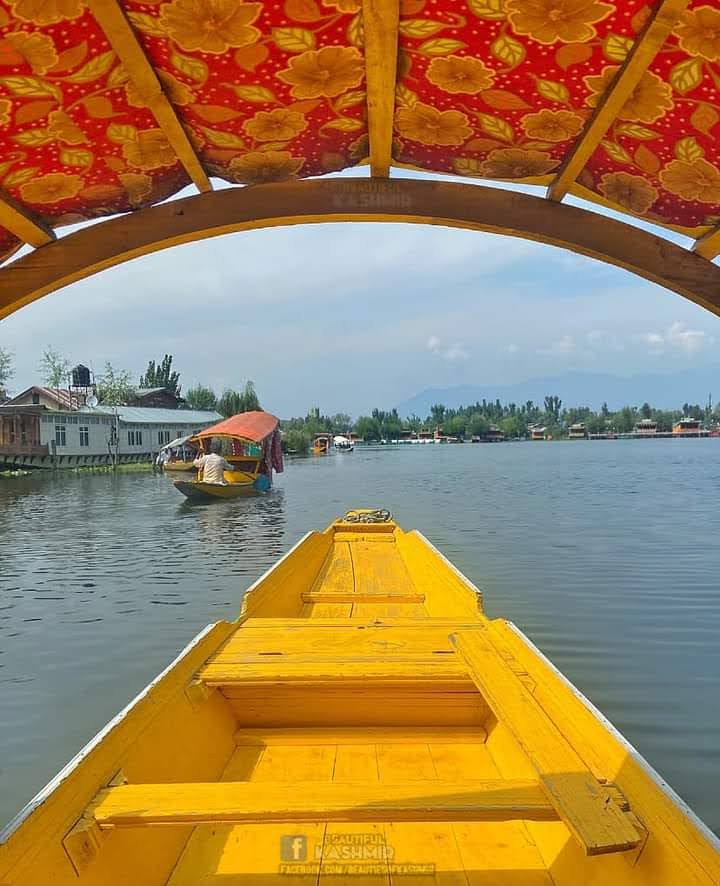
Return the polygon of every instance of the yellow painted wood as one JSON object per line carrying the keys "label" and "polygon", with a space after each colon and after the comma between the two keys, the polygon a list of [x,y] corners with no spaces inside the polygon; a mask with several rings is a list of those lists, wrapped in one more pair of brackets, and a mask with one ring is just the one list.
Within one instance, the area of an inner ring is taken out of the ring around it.
{"label": "yellow painted wood", "polygon": [[[355,579],[355,590],[358,597],[377,597],[376,602],[384,602],[383,598],[398,597],[407,597],[406,602],[423,602],[424,595],[418,593],[400,553],[395,545],[380,544],[373,542],[357,541],[351,545],[352,562]],[[374,602],[371,598],[357,602]]]}
{"label": "yellow painted wood", "polygon": [[269,692],[267,683],[237,684],[222,687],[221,694],[228,701],[239,725],[250,727],[297,727],[312,723],[318,726],[345,726],[349,723],[360,726],[426,726],[430,719],[433,725],[471,727],[484,726],[488,716],[488,706],[468,678],[461,681],[434,680],[363,682],[290,683],[274,686]]}
{"label": "yellow painted wood", "polygon": [[357,591],[356,592],[340,593],[325,592],[319,593],[303,593],[300,598],[305,602],[364,603],[423,603],[424,595],[416,593],[391,593],[383,594],[376,591],[367,592]]}
{"label": "yellow painted wood", "polygon": [[395,656],[375,659],[364,658],[359,662],[339,659],[316,662],[308,661],[287,661],[289,656],[267,656],[267,663],[229,664],[208,664],[200,673],[201,679],[209,686],[216,686],[225,689],[230,686],[256,683],[269,684],[320,684],[333,683],[362,685],[368,681],[392,683],[440,682],[454,680],[465,690],[470,684],[464,665],[453,656],[437,656],[425,659],[409,656]]}
{"label": "yellow painted wood", "polygon": [[345,595],[354,591],[354,581],[350,545],[339,541],[335,533],[332,545],[312,587],[311,592],[317,594],[325,592],[333,594],[340,594]]}
{"label": "yellow painted wood", "polygon": [[368,118],[369,148],[371,175],[375,177],[387,177],[392,160],[392,146],[397,65],[399,12],[399,0],[362,0],[362,6]]}
{"label": "yellow painted wood", "polygon": [[8,194],[0,191],[0,226],[5,228],[25,243],[39,248],[55,240],[55,233],[48,227],[35,218]]}
{"label": "yellow painted wood", "polygon": [[208,192],[212,187],[205,171],[172,105],[164,92],[155,70],[147,57],[121,7],[115,0],[88,0],[89,9],[102,28],[110,44],[126,69],[135,88],[152,113],[191,179],[201,192]]}
{"label": "yellow painted wood", "polygon": [[467,663],[472,676],[496,715],[510,730],[532,763],[549,798],[563,820],[588,855],[632,849],[639,841],[638,834],[612,800],[603,793],[597,781],[577,754],[514,674],[481,630],[458,632],[452,639]]}
{"label": "yellow painted wood", "polygon": [[[497,620],[492,623],[492,631],[523,665],[536,681],[535,697],[556,723],[561,723],[566,738],[598,776],[603,774],[618,786],[651,835],[650,839],[630,877],[623,868],[618,868],[619,882],[632,882],[635,877],[642,883],[679,883],[690,877],[703,886],[720,883],[720,852],[707,841],[690,818],[679,809],[671,796],[659,790],[650,773],[635,759],[618,737],[609,732],[605,724],[578,696],[556,671],[545,661],[504,621]],[[560,867],[568,873],[579,864],[577,855],[561,845],[564,860]],[[612,855],[603,860],[611,863]]]}
{"label": "yellow painted wood", "polygon": [[650,15],[644,28],[637,38],[606,92],[601,98],[574,146],[564,160],[555,178],[548,189],[548,198],[554,201],[562,200],[606,134],[652,62],[689,4],[689,0],[661,0]]}
{"label": "yellow painted wood", "polygon": [[[680,806],[656,784],[633,753],[507,623],[486,620],[475,588],[420,537],[390,525],[368,533],[336,523],[323,533],[313,533],[250,589],[241,622],[214,631],[183,659],[67,777],[0,850],[0,883],[4,886],[77,886],[100,886],[287,886],[289,880],[309,886],[346,882],[377,885],[600,886],[711,886],[720,881],[720,853]],[[351,555],[356,545],[384,552],[391,573],[398,561],[426,603],[302,604],[301,595],[335,582],[329,565]],[[594,797],[586,797],[588,783],[633,828],[638,844],[631,850],[588,857],[565,823],[569,816],[584,830],[597,823]],[[379,841],[394,853],[388,862],[338,872],[331,848],[364,839]],[[477,681],[470,680],[468,661],[453,653],[448,634],[483,636],[491,662]],[[245,678],[207,694],[201,674],[218,665],[245,670]],[[308,844],[308,866],[288,869],[281,856],[283,839],[294,834]],[[435,661],[454,662],[463,672],[440,678]],[[310,617],[316,606],[343,607],[341,615]],[[85,816],[100,796],[104,826]],[[254,668],[277,670],[278,680],[255,679]],[[529,808],[520,801],[526,789],[543,805]],[[568,787],[567,775],[584,779]]]}
{"label": "yellow painted wood", "polygon": [[[358,747],[366,745],[385,744],[431,743],[440,747],[447,745],[459,746],[477,754],[477,746],[485,742],[487,735],[484,729],[463,730],[456,727],[387,727],[290,728],[258,729],[240,729],[235,734],[236,744],[246,746],[286,745],[295,746],[333,745]],[[469,773],[468,777],[478,778],[477,773]],[[449,781],[458,781],[456,777]]]}
{"label": "yellow painted wood", "polygon": [[641,229],[583,209],[516,192],[477,185],[405,179],[390,180],[338,178],[225,189],[159,205],[105,221],[62,238],[44,247],[42,257],[31,253],[8,264],[0,274],[0,319],[47,294],[109,267],[172,246],[233,232],[296,224],[347,221],[408,222],[499,233],[554,245],[613,264],[667,288],[720,316],[720,268],[698,255]]}
{"label": "yellow painted wood", "polygon": [[[437,783],[421,788],[413,784],[378,784],[303,782],[289,777],[283,782],[241,782],[126,785],[105,789],[99,793],[89,812],[101,828],[209,823],[253,822],[376,821],[447,821],[555,820],[558,816],[539,784],[531,781],[510,782],[502,780],[486,782]],[[383,760],[378,746],[378,764],[382,778]]]}
{"label": "yellow painted wood", "polygon": [[715,228],[695,241],[692,248],[695,253],[709,260],[716,258],[720,253],[720,228]]}

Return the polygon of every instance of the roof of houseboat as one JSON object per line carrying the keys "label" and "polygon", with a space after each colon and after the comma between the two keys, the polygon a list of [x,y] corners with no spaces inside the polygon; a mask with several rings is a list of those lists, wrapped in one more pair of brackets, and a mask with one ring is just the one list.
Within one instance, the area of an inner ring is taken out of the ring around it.
{"label": "roof of houseboat", "polygon": [[118,414],[121,421],[131,423],[166,424],[181,426],[190,425],[196,427],[205,426],[221,417],[219,413],[210,411],[140,407],[121,406],[99,406],[92,408],[87,407],[80,410],[81,413],[112,415]]}
{"label": "roof of houseboat", "polygon": [[[0,316],[91,273],[165,246],[236,230],[301,221],[374,220],[431,221],[547,241],[627,268],[720,313],[720,269],[708,261],[720,252],[720,81],[712,67],[720,57],[720,10],[703,0],[473,0],[459,5],[451,0],[309,0],[276,4],[227,0],[210,5],[173,0],[145,5],[132,0],[11,1],[2,3],[0,77],[0,256],[8,258],[25,243],[36,249],[0,270]],[[545,195],[388,177],[392,168],[543,186]],[[561,202],[570,195],[689,238],[685,248],[649,231]],[[295,182],[368,165],[372,180],[347,178]],[[69,225],[120,213],[115,219],[58,237]],[[192,183],[201,195],[156,206]],[[213,190],[212,180],[254,186]]]}

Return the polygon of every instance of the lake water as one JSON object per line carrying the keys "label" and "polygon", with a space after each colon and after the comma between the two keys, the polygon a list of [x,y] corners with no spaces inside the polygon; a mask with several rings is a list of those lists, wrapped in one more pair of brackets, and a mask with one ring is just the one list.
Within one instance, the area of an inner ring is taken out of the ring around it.
{"label": "lake water", "polygon": [[720,831],[720,439],[388,447],[331,457],[292,461],[269,496],[189,507],[164,476],[147,473],[37,475],[0,481],[0,824],[8,819],[100,728],[166,665],[198,630],[213,620],[236,617],[243,590],[309,529],[323,527],[352,506],[387,506],[404,528],[418,528],[483,590],[488,614],[512,619],[637,747],[710,826]]}

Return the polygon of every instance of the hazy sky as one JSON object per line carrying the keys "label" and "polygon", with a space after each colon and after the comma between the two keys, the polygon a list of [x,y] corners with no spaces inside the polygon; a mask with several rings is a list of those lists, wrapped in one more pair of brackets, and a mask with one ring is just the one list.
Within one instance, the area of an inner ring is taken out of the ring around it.
{"label": "hazy sky", "polygon": [[113,268],[36,302],[0,323],[0,345],[15,352],[16,373],[10,387],[17,391],[40,379],[37,366],[46,344],[100,372],[106,360],[139,376],[149,360],[171,352],[185,389],[198,381],[218,389],[254,379],[264,407],[286,418],[318,405],[323,412],[346,411],[356,415],[375,406],[390,407],[430,385],[505,384],[578,370],[625,375],[717,366],[720,320],[686,300],[620,270],[553,248],[495,235],[414,225],[336,224],[248,232],[177,247]]}

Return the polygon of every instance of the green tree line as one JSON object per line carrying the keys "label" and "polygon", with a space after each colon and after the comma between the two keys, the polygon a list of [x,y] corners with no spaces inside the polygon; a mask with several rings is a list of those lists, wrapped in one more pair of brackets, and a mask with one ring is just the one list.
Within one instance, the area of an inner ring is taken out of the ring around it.
{"label": "green tree line", "polygon": [[555,438],[567,437],[571,425],[582,422],[589,434],[616,433],[629,433],[642,418],[656,421],[659,432],[670,432],[674,423],[685,417],[696,418],[709,427],[720,422],[720,405],[713,408],[710,399],[705,406],[687,403],[677,410],[662,410],[645,403],[638,407],[627,405],[618,410],[611,411],[605,402],[597,412],[588,407],[565,407],[558,395],[547,395],[541,405],[529,400],[521,404],[482,400],[467,406],[452,408],[439,403],[432,406],[428,415],[422,418],[415,414],[403,420],[396,410],[373,409],[370,414],[360,416],[353,422],[350,416],[342,413],[332,416],[322,415],[318,409],[313,409],[303,418],[293,418],[282,423],[286,449],[305,454],[310,448],[314,436],[319,433],[346,434],[352,431],[367,442],[398,440],[405,432],[441,429],[444,435],[463,439],[487,437],[491,429],[497,428],[509,439],[524,439],[529,437],[533,426],[542,426]]}

